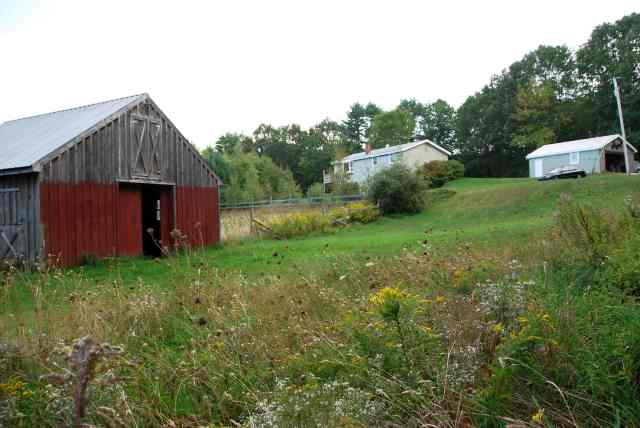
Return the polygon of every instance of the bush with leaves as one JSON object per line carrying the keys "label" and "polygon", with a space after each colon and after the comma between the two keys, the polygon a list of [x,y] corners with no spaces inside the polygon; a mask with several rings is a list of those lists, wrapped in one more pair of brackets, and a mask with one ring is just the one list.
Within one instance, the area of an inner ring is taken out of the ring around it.
{"label": "bush with leaves", "polygon": [[356,182],[352,181],[350,177],[343,173],[339,173],[334,176],[333,194],[342,196],[343,195],[355,195],[361,193],[360,185]]}
{"label": "bush with leaves", "polygon": [[325,196],[324,187],[325,186],[321,183],[313,183],[307,190],[306,194],[307,198],[321,198]]}
{"label": "bush with leaves", "polygon": [[420,212],[424,207],[424,202],[426,187],[424,180],[418,175],[409,170],[406,166],[400,164],[396,164],[375,174],[372,178],[368,194],[368,199],[377,204],[383,215],[393,214],[408,213],[412,214]]}
{"label": "bush with leaves", "polygon": [[456,160],[450,160],[446,161],[434,160],[436,161],[431,161],[424,164],[421,169],[424,176],[429,182],[432,188],[437,188],[441,187],[448,182],[460,178],[464,176],[464,165],[460,162]]}

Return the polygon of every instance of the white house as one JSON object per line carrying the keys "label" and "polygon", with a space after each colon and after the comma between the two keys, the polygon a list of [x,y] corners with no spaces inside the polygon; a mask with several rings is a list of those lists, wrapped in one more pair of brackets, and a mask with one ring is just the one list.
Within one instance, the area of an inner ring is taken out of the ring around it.
{"label": "white house", "polygon": [[626,144],[631,173],[635,171],[636,165],[633,155],[638,151],[629,143],[624,141],[620,135],[613,135],[577,140],[545,145],[528,154],[526,158],[529,162],[530,177],[540,177],[553,169],[565,166],[575,166],[584,170],[587,174],[598,173],[607,171],[614,172],[625,172],[624,147],[622,143]]}
{"label": "white house", "polygon": [[[377,172],[395,163],[402,163],[411,169],[415,169],[427,162],[438,160],[446,161],[452,153],[428,139],[403,144],[376,149],[353,154],[333,163],[334,169],[333,173],[336,174],[343,172],[354,182],[360,184],[364,184]],[[324,172],[324,185],[331,183],[332,179],[332,174]]]}

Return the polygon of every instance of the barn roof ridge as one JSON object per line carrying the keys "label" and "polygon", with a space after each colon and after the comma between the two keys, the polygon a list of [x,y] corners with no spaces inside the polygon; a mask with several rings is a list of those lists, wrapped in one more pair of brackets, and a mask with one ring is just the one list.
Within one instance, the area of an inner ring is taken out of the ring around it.
{"label": "barn roof ridge", "polygon": [[8,120],[0,123],[1,125],[23,120],[32,119],[44,116],[67,112],[74,110],[78,110],[87,108],[103,104],[115,102],[129,98],[133,99],[145,96],[149,97],[147,92],[116,98],[88,104],[49,112],[32,115]]}

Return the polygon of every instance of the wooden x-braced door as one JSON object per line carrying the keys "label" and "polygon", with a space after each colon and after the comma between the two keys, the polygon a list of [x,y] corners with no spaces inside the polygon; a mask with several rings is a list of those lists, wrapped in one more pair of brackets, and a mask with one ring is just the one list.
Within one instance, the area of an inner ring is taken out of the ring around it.
{"label": "wooden x-braced door", "polygon": [[132,177],[136,178],[153,179],[160,179],[162,174],[161,137],[162,126],[159,120],[145,116],[137,115],[133,115],[131,123],[131,137],[133,148]]}
{"label": "wooden x-braced door", "polygon": [[18,188],[0,188],[0,260],[23,259],[25,254],[25,208],[21,202],[20,194]]}

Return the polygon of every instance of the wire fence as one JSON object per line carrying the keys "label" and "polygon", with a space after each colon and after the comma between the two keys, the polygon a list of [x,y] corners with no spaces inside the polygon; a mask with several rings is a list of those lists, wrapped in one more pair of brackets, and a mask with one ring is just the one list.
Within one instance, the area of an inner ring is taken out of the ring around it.
{"label": "wire fence", "polygon": [[222,210],[278,207],[293,206],[299,205],[304,206],[336,205],[363,200],[365,196],[362,192],[358,194],[350,195],[329,195],[318,197],[296,198],[274,199],[268,199],[256,201],[247,201],[235,203],[226,203],[220,205]]}

